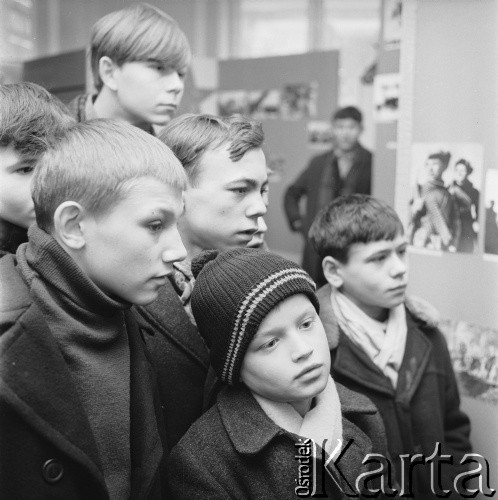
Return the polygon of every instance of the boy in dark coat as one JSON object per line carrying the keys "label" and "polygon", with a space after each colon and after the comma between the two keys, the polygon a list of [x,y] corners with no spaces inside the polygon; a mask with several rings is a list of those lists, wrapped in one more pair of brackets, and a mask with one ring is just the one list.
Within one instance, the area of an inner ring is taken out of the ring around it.
{"label": "boy in dark coat", "polygon": [[441,467],[441,484],[431,480],[431,465],[417,465],[411,473],[409,466],[405,467],[406,476],[401,474],[402,456],[420,454],[429,459],[436,450],[437,443],[441,443],[441,453],[451,455],[455,464],[472,449],[469,440],[470,426],[468,417],[461,411],[459,394],[445,339],[435,323],[412,313],[405,303],[405,293],[408,282],[406,256],[407,242],[399,216],[387,204],[366,195],[351,195],[338,198],[320,212],[310,231],[311,238],[323,262],[324,274],[329,284],[319,290],[322,319],[328,335],[332,358],[331,372],[335,379],[348,387],[369,397],[377,406],[385,423],[389,451],[393,459],[398,481],[404,493],[414,492],[416,498],[431,498],[443,489],[451,489],[458,467],[446,464]]}
{"label": "boy in dark coat", "polygon": [[164,128],[159,137],[176,155],[187,173],[188,183],[184,196],[186,209],[179,222],[180,233],[187,250],[187,259],[174,264],[173,278],[161,289],[158,300],[144,307],[137,308],[138,317],[146,337],[147,348],[160,373],[159,385],[170,445],[174,445],[203,411],[205,382],[208,377],[207,394],[211,392],[213,379],[208,376],[209,358],[205,344],[197,331],[190,309],[190,296],[194,281],[190,267],[191,260],[203,250],[239,247],[262,243],[261,233],[266,229],[262,218],[266,212],[268,181],[266,161],[262,148],[264,136],[260,123],[241,116],[223,118],[202,114],[186,114],[174,119]]}
{"label": "boy in dark coat", "polygon": [[335,384],[329,373],[330,359],[325,332],[318,315],[319,306],[313,282],[307,273],[292,262],[273,254],[254,248],[204,252],[191,263],[196,281],[192,296],[192,310],[201,334],[209,347],[212,367],[225,386],[218,397],[217,403],[192,426],[171,453],[168,464],[171,499],[239,498],[250,499],[290,499],[315,493],[327,498],[346,498],[343,494],[363,490],[360,473],[369,471],[362,463],[367,453],[385,453],[385,437],[380,417],[369,400]]}
{"label": "boy in dark coat", "polygon": [[[332,117],[332,127],[334,139],[334,145],[332,150],[312,158],[308,166],[292,184],[287,188],[284,199],[285,211],[291,230],[301,233],[305,240],[302,264],[303,268],[309,273],[319,286],[325,283],[321,266],[321,262],[308,239],[308,232],[315,217],[319,210],[331,201],[341,195],[354,193],[371,194],[371,184],[372,154],[358,142],[362,131],[362,113],[355,107],[349,106],[337,110]],[[306,200],[306,207],[303,214],[300,209],[300,203],[303,196]]]}
{"label": "boy in dark coat", "polygon": [[0,85],[0,255],[15,253],[19,244],[27,241],[27,227],[36,220],[30,191],[30,187],[36,161],[47,148],[73,121],[63,104],[46,90],[38,85],[27,82]]}
{"label": "boy in dark coat", "polygon": [[128,124],[102,120],[72,126],[41,158],[36,169],[32,190],[37,223],[28,230],[29,241],[18,248],[16,255],[7,255],[0,260],[0,277],[3,288],[0,316],[0,497],[7,499],[55,498],[110,500],[163,498],[164,469],[167,446],[156,385],[156,375],[146,355],[138,326],[130,310],[131,304],[147,304],[157,298],[159,288],[164,285],[175,261],[186,256],[177,228],[177,220],[183,208],[182,195],[187,180],[182,167],[169,149],[154,137]]}

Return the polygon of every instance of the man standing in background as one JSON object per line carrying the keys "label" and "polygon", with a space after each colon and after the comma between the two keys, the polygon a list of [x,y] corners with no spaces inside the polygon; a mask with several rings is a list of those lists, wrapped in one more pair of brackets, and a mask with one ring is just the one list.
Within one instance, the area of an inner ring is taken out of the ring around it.
{"label": "man standing in background", "polygon": [[[287,188],[284,199],[284,205],[286,214],[291,230],[302,234],[305,239],[305,244],[303,253],[302,266],[312,277],[316,282],[318,287],[325,283],[320,260],[308,240],[308,232],[316,214],[320,209],[339,196],[355,193],[371,194],[371,176],[372,154],[359,143],[359,138],[362,132],[362,113],[355,107],[349,106],[337,110],[332,117],[333,146],[331,150],[316,156],[312,158],[307,167],[299,176],[296,181]],[[306,197],[305,212],[300,211],[300,203],[303,197]]]}

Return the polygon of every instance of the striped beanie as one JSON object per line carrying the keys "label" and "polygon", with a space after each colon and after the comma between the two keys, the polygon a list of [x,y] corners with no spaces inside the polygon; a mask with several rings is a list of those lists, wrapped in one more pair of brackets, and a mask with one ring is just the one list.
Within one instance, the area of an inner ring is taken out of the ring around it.
{"label": "striped beanie", "polygon": [[308,274],[295,263],[279,256],[262,250],[250,248],[237,248],[223,251],[213,250],[204,252],[192,261],[192,271],[196,279],[191,298],[192,311],[200,333],[204,339],[210,351],[211,364],[220,380],[231,385],[238,383],[242,364],[247,348],[267,314],[280,302],[296,294],[305,294],[310,300],[318,313],[319,305],[315,292],[315,284]]}

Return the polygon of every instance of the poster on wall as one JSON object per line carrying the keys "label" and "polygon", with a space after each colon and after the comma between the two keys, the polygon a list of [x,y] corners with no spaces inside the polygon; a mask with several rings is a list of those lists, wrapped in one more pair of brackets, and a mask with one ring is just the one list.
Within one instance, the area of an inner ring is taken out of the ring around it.
{"label": "poster on wall", "polygon": [[373,97],[374,101],[374,120],[379,123],[397,121],[399,114],[400,77],[400,73],[392,73],[390,74],[381,74],[376,76],[374,80],[374,93]]}
{"label": "poster on wall", "polygon": [[440,322],[440,328],[445,336],[452,361],[453,366],[460,390],[460,394],[466,396],[485,401],[498,406],[498,330],[484,327],[463,321],[445,320]]}
{"label": "poster on wall", "polygon": [[248,98],[246,90],[234,90],[232,91],[223,91],[218,94],[218,114],[223,117],[229,116],[233,114],[247,114],[248,104]]}
{"label": "poster on wall", "polygon": [[333,139],[332,128],[330,121],[320,120],[312,120],[307,123],[307,143],[309,148],[322,151],[326,150],[331,148]]}
{"label": "poster on wall", "polygon": [[279,89],[266,89],[268,90],[256,91],[249,91],[248,96],[249,108],[248,112],[250,116],[257,120],[274,119],[279,118],[281,113],[281,93]]}
{"label": "poster on wall", "polygon": [[498,260],[498,169],[489,169],[486,175],[485,208],[484,235],[484,250],[486,258],[491,258]]}
{"label": "poster on wall", "polygon": [[383,45],[386,50],[390,50],[399,49],[401,37],[402,25],[402,0],[385,0],[384,5],[383,28]]}
{"label": "poster on wall", "polygon": [[283,86],[281,94],[281,106],[282,118],[285,120],[296,120],[311,117],[315,117],[317,114],[317,86],[316,82],[309,83],[287,84]]}
{"label": "poster on wall", "polygon": [[478,218],[483,171],[483,152],[482,145],[475,143],[419,143],[413,145],[412,150],[410,177],[410,187],[407,232],[412,249],[424,249],[428,251],[474,253],[478,250],[477,244],[480,227]]}

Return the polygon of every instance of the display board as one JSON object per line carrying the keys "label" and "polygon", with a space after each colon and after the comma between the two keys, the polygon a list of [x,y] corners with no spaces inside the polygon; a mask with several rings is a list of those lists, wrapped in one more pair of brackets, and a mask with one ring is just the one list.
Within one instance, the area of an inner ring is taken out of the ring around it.
{"label": "display board", "polygon": [[218,109],[221,114],[240,112],[252,115],[263,123],[265,135],[265,150],[269,166],[273,171],[270,180],[270,202],[266,220],[269,228],[266,240],[271,249],[299,262],[303,243],[302,237],[289,230],[283,209],[283,197],[286,188],[305,167],[311,157],[330,147],[328,128],[331,113],[337,107],[339,55],[338,51],[326,51],[297,55],[251,59],[237,59],[221,61],[219,67],[219,82]]}
{"label": "display board", "polygon": [[[424,181],[419,176],[429,175],[429,162],[442,160],[443,172],[440,179],[441,198],[450,194],[457,203],[465,201],[467,208],[458,206],[461,215],[466,209],[470,221],[468,226],[474,233],[465,248],[445,241],[442,231],[425,239],[418,239],[414,231],[409,254],[410,274],[410,292],[431,302],[441,312],[441,328],[446,336],[460,388],[463,409],[469,414],[472,424],[471,438],[475,452],[484,456],[489,462],[492,486],[497,487],[498,453],[498,293],[498,250],[494,242],[498,237],[497,215],[498,205],[498,84],[498,51],[496,41],[496,27],[498,23],[498,4],[493,0],[484,0],[469,3],[465,0],[407,0],[402,7],[410,11],[410,28],[404,31],[401,46],[401,112],[398,119],[397,164],[376,164],[378,179],[396,173],[394,205],[407,227],[415,225],[413,206],[414,192],[419,185],[424,193]],[[473,196],[466,197],[454,189],[459,169],[463,170],[461,160],[469,163],[468,180],[474,189]],[[464,225],[464,215],[460,216],[460,226]],[[475,36],[475,27],[479,27],[479,36]],[[458,235],[456,228],[450,235]]]}

